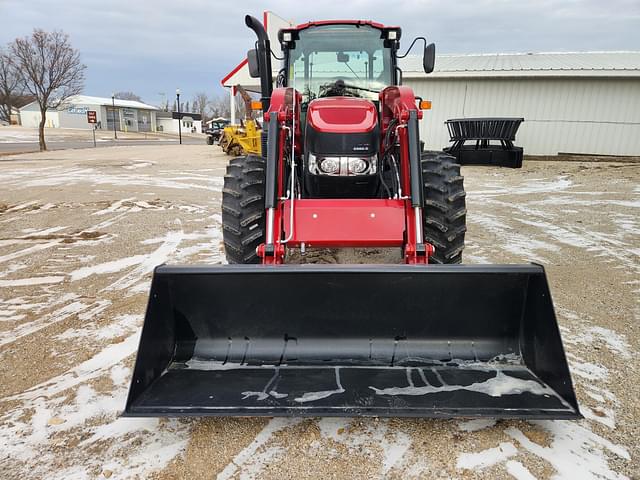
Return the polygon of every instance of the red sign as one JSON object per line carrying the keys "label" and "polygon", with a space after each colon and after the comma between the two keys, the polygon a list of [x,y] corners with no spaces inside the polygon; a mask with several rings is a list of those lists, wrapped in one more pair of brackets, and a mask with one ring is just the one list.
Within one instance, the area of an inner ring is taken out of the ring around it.
{"label": "red sign", "polygon": [[89,124],[93,124],[97,123],[97,112],[95,111],[87,111],[87,120]]}

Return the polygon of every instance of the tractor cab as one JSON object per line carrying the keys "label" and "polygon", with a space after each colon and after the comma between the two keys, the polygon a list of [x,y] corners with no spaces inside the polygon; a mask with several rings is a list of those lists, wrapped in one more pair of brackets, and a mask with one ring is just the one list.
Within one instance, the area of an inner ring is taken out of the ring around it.
{"label": "tractor cab", "polygon": [[362,23],[321,23],[305,24],[295,29],[279,31],[279,38],[284,56],[284,86],[290,86],[300,91],[303,96],[303,106],[318,98],[347,96],[366,99],[377,102],[379,92],[387,86],[398,84],[395,53],[401,32],[399,28],[386,28],[381,25],[370,22]]}

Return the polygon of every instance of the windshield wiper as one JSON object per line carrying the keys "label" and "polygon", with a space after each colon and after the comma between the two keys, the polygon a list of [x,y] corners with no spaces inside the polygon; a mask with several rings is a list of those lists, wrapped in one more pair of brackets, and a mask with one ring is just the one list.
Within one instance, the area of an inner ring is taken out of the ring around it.
{"label": "windshield wiper", "polygon": [[345,64],[349,69],[356,77],[356,78],[360,79],[360,78],[357,74],[350,66],[347,61],[346,63],[345,61]]}
{"label": "windshield wiper", "polygon": [[344,84],[345,89],[346,88],[350,88],[359,90],[366,91],[374,93],[380,93],[380,90],[376,90],[364,87],[357,86],[348,84]]}

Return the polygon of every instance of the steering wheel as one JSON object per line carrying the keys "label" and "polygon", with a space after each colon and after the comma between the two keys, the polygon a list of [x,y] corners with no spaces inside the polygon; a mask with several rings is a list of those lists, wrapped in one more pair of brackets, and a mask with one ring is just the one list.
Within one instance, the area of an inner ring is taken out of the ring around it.
{"label": "steering wheel", "polygon": [[336,77],[334,81],[330,83],[323,85],[322,88],[324,91],[322,96],[342,96],[347,93],[345,85],[345,80],[349,80],[344,77]]}

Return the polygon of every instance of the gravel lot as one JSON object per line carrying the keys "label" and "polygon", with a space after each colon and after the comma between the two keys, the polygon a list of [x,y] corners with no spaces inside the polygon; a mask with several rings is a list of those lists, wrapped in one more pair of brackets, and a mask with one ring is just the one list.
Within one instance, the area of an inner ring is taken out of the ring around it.
{"label": "gravel lot", "polygon": [[[76,150],[2,157],[0,168],[0,441],[0,471],[5,479],[136,478],[400,478],[638,478],[640,470],[639,343],[640,237],[640,163],[525,162],[523,170],[471,167],[463,169],[468,195],[469,225],[465,263],[542,263],[546,266],[584,421],[538,421],[363,419],[121,419],[153,267],[161,263],[223,263],[220,204],[225,158],[217,148],[204,145],[162,145]],[[304,257],[305,262],[398,262],[397,251],[320,251]]]}

